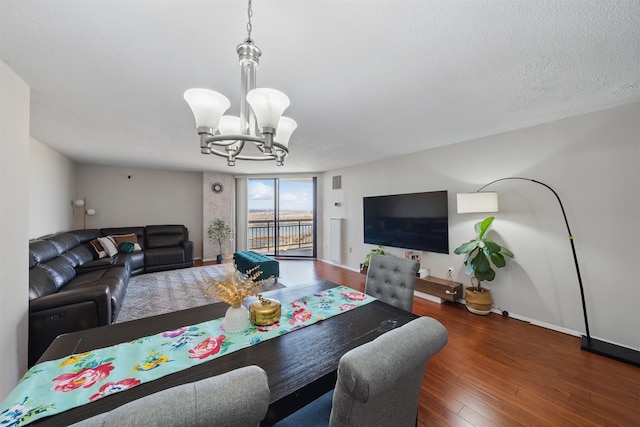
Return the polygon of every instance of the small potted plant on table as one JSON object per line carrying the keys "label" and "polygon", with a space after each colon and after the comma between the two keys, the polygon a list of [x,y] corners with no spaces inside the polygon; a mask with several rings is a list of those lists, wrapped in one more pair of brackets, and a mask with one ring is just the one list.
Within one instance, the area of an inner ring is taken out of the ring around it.
{"label": "small potted plant on table", "polygon": [[[490,290],[481,287],[482,281],[494,281],[497,272],[492,268],[503,268],[506,264],[505,256],[513,258],[513,253],[508,249],[486,238],[495,217],[491,216],[475,224],[474,228],[476,233],[476,238],[468,242],[463,244],[454,250],[454,254],[466,254],[464,262],[466,266],[465,272],[468,276],[472,276],[472,286],[465,288],[465,298],[467,309],[471,312],[477,314],[485,315],[489,313],[493,304]],[[475,278],[477,283],[473,283]]]}

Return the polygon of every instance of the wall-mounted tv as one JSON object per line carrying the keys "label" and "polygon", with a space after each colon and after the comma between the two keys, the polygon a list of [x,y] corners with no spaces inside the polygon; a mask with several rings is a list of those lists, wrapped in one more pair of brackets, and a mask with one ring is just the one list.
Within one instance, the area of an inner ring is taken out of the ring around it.
{"label": "wall-mounted tv", "polygon": [[364,243],[385,246],[449,254],[448,221],[448,191],[435,191],[418,193],[363,197],[364,229]]}

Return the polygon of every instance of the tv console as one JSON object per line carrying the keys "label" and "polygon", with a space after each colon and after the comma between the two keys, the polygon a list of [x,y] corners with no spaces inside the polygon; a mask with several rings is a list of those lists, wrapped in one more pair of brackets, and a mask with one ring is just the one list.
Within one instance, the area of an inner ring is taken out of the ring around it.
{"label": "tv console", "polygon": [[437,297],[447,301],[454,302],[458,299],[463,298],[463,285],[460,283],[430,276],[423,278],[417,277],[414,290],[423,293]]}
{"label": "tv console", "polygon": [[[463,298],[463,287],[462,283],[447,280],[430,276],[424,278],[416,277],[416,280],[414,290],[420,293],[416,296],[423,297],[423,295],[433,302],[442,303],[443,300],[453,302]],[[360,266],[360,273],[366,275],[368,268],[362,264]],[[439,298],[439,300],[433,298],[429,298],[429,296]]]}

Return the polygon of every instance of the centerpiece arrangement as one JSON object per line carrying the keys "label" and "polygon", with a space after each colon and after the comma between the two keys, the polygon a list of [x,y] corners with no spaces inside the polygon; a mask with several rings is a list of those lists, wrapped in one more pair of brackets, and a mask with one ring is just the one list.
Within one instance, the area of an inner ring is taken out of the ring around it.
{"label": "centerpiece arrangement", "polygon": [[[257,295],[259,299],[258,304],[263,301],[279,305],[277,301],[262,298],[260,292],[264,290],[264,286],[267,281],[273,279],[273,277],[260,280],[256,280],[263,273],[258,270],[259,266],[256,266],[243,274],[238,271],[236,266],[234,269],[229,269],[221,279],[209,278],[202,275],[203,283],[199,285],[204,291],[205,295],[214,297],[230,305],[229,309],[226,311],[224,321],[224,331],[231,333],[236,333],[241,332],[247,329],[249,325],[249,312],[243,304],[248,297]],[[277,318],[279,318],[279,309]]]}

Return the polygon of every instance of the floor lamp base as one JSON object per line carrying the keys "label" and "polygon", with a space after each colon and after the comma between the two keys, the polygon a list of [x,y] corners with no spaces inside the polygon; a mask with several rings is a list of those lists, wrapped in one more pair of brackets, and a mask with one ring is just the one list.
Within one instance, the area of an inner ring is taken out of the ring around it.
{"label": "floor lamp base", "polygon": [[592,338],[589,340],[586,336],[582,336],[581,349],[587,351],[607,357],[639,367],[640,367],[640,351],[635,350],[606,342]]}

